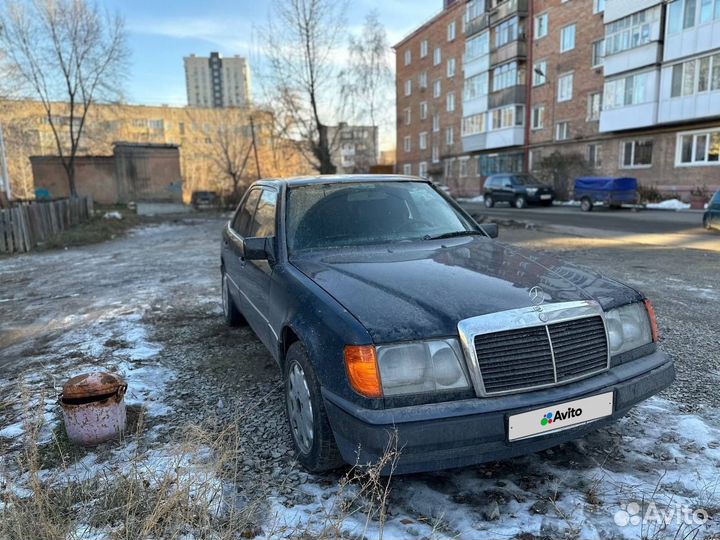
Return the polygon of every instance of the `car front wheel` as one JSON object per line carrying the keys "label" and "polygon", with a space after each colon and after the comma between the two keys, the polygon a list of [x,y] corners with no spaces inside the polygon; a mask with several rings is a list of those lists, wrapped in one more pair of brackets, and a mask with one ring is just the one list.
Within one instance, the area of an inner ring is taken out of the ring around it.
{"label": "car front wheel", "polygon": [[301,342],[294,342],[287,352],[284,370],[286,409],[288,421],[298,461],[307,469],[312,472],[326,471],[340,466],[343,462],[337,447],[321,395],[320,385],[306,351]]}
{"label": "car front wheel", "polygon": [[491,195],[485,195],[484,198],[484,204],[486,208],[492,208],[494,205],[494,201]]}
{"label": "car front wheel", "polygon": [[704,217],[703,220],[703,225],[705,229],[710,230],[711,230],[711,225],[709,217]]}
{"label": "car front wheel", "polygon": [[527,201],[525,197],[521,195],[515,198],[514,204],[515,208],[520,209],[525,209],[527,205]]}

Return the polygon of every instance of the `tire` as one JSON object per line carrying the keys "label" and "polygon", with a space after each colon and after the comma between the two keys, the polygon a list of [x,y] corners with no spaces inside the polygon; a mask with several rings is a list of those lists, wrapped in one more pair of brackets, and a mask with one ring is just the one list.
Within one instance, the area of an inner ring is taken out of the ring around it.
{"label": "tire", "polygon": [[586,197],[581,199],[581,210],[587,212],[588,212],[592,211],[593,207],[592,201],[588,198]]}
{"label": "tire", "polygon": [[515,198],[514,203],[514,207],[517,209],[523,209],[527,207],[527,201],[525,197],[521,195],[520,195]]}
{"label": "tire", "polygon": [[710,220],[708,217],[704,217],[703,221],[703,225],[706,230],[710,230],[712,229],[711,225]]}
{"label": "tire", "polygon": [[234,301],[229,291],[228,279],[224,270],[222,273],[222,282],[221,287],[223,313],[226,324],[232,327],[242,326],[246,324],[246,320],[245,319],[236,306]]}
{"label": "tire", "polygon": [[495,202],[493,199],[491,195],[485,195],[484,198],[484,204],[486,208],[491,208],[494,206]]}
{"label": "tire", "polygon": [[[305,349],[301,342],[295,342],[289,347],[284,364],[284,388],[286,407],[286,414],[293,444],[298,461],[310,472],[321,472],[336,468],[344,464],[336,444],[323,402],[320,385],[311,362]],[[311,425],[311,431],[307,430]]]}

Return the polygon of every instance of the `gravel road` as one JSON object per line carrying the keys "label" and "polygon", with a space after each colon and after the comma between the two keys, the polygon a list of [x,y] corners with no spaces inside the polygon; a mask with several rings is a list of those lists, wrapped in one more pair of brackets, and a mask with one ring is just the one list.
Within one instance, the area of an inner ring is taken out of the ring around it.
{"label": "gravel road", "polygon": [[[147,412],[148,449],[171,444],[187,424],[209,422],[220,429],[240,417],[242,465],[230,480],[232,491],[245,499],[262,493],[267,503],[258,511],[258,536],[290,535],[299,526],[315,531],[326,521],[344,471],[310,476],[298,468],[292,457],[280,390],[280,374],[268,352],[247,328],[229,329],[224,326],[219,303],[219,219],[184,219],[133,231],[125,238],[84,248],[0,259],[0,456],[0,504],[9,479],[21,484],[22,472],[12,467],[14,456],[23,449],[24,403],[40,395],[55,396],[66,378],[93,367],[119,371],[130,381],[129,403]],[[713,516],[720,508],[717,468],[720,464],[720,420],[716,412],[720,377],[720,283],[717,277],[720,254],[694,250],[667,249],[600,242],[513,228],[500,230],[502,241],[557,253],[569,261],[596,268],[647,293],[655,303],[665,350],[677,359],[678,381],[661,396],[636,409],[618,424],[542,454],[460,470],[398,478],[392,486],[385,537],[446,537],[488,534],[497,537],[634,537],[637,527],[619,528],[613,517],[619,507],[644,495],[661,504],[703,505]],[[340,529],[354,535],[379,536],[379,523],[356,516],[347,519]],[[50,401],[45,406],[46,444],[60,424],[56,406]],[[701,530],[702,535],[720,532],[720,523],[713,517]],[[97,461],[113,458],[100,448]]]}

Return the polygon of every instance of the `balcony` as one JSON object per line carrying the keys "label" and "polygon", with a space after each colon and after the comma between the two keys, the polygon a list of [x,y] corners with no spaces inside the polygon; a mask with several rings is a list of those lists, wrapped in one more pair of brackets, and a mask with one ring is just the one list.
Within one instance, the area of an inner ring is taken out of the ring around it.
{"label": "balcony", "polygon": [[490,24],[493,25],[511,16],[518,15],[528,15],[528,8],[529,0],[508,0],[498,5],[494,10],[490,12]]}
{"label": "balcony", "polygon": [[510,42],[496,49],[490,51],[490,67],[495,66],[506,62],[516,58],[527,58],[527,42],[521,37],[520,39]]}
{"label": "balcony", "polygon": [[489,27],[490,17],[488,13],[485,13],[481,15],[474,18],[466,23],[465,34],[466,37],[470,37],[488,28]]}
{"label": "balcony", "polygon": [[525,85],[517,85],[512,87],[506,88],[489,94],[488,107],[492,109],[509,105],[518,104],[526,104],[527,88]]}

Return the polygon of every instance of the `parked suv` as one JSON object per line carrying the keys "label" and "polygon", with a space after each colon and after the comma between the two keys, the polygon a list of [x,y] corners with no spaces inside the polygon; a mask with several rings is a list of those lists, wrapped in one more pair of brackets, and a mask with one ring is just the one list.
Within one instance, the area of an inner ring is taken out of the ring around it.
{"label": "parked suv", "polygon": [[519,209],[525,208],[530,203],[537,203],[547,206],[552,205],[554,198],[554,191],[550,186],[543,184],[533,176],[529,174],[497,174],[487,178],[484,185],[484,202],[486,207],[491,208],[498,202],[507,202]]}

